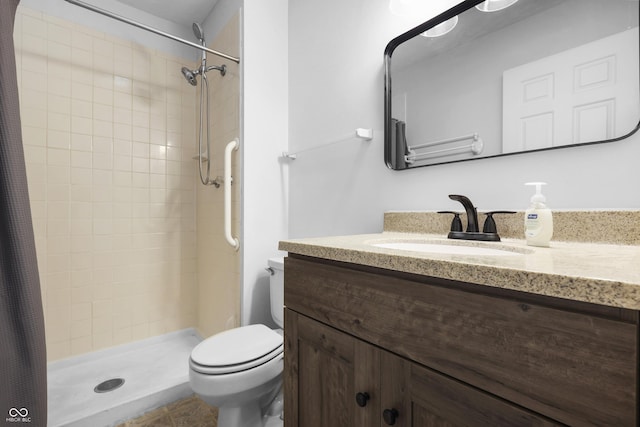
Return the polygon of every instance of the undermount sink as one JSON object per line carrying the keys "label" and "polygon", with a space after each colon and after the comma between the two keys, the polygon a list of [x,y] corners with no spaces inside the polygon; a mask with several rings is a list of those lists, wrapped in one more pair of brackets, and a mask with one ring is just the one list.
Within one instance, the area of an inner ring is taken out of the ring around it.
{"label": "undermount sink", "polygon": [[446,241],[386,241],[384,242],[371,242],[370,244],[375,247],[404,251],[418,252],[436,254],[479,256],[517,256],[532,252],[534,251],[528,249],[503,245],[497,245],[493,247],[481,246],[474,242],[474,244],[465,244],[465,242],[458,242],[454,243]]}

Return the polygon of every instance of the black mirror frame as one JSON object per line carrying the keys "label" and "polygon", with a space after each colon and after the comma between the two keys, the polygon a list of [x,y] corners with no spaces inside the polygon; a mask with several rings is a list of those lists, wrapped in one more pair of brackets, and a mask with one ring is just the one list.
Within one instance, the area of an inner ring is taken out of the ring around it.
{"label": "black mirror frame", "polygon": [[[440,24],[484,2],[484,0],[465,0],[441,14],[427,21],[392,39],[385,48],[384,53],[384,160],[387,167],[393,170],[404,170],[419,167],[431,166],[492,158],[575,147],[618,141],[626,139],[636,133],[640,128],[640,119],[634,128],[626,134],[615,138],[546,148],[510,153],[497,154],[474,159],[467,159],[447,161],[436,163],[409,167],[403,162],[403,167],[398,167],[396,148],[393,144],[391,106],[392,88],[391,69],[392,55],[396,48],[403,43]],[[638,11],[640,19],[640,5]]]}

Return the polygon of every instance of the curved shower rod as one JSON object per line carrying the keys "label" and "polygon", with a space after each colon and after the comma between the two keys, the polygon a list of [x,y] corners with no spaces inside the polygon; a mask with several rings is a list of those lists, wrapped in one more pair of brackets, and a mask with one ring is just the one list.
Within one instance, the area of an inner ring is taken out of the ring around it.
{"label": "curved shower rod", "polygon": [[181,38],[149,26],[127,18],[78,0],[64,0],[67,2],[120,21],[142,29],[173,40],[224,58],[239,64],[240,59],[206,47],[201,45]]}

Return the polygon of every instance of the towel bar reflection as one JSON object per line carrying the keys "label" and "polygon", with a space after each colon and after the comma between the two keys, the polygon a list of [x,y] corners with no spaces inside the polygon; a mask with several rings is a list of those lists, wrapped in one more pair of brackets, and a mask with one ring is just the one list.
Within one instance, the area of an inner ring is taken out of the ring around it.
{"label": "towel bar reflection", "polygon": [[[480,154],[483,150],[483,142],[478,133],[447,139],[410,146],[406,146],[409,154],[405,155],[405,161],[410,164],[415,162],[415,161],[427,159],[433,156],[460,150],[469,150],[475,155]],[[447,148],[420,153],[416,153],[416,150],[426,148],[435,147],[441,145],[466,140],[472,140],[471,144]]]}

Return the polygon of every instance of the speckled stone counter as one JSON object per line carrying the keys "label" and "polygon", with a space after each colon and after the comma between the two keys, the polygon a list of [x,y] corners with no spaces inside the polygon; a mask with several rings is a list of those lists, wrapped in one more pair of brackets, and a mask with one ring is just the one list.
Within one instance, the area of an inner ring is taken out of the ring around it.
{"label": "speckled stone counter", "polygon": [[[564,242],[553,241],[550,248],[536,248],[527,246],[523,240],[505,239],[501,242],[488,243],[446,240],[445,234],[400,233],[390,231],[375,234],[313,238],[280,241],[279,249],[297,254],[376,267],[391,270],[442,278],[610,306],[640,310],[640,246],[612,244]],[[464,255],[416,252],[378,247],[373,244],[403,241],[407,240],[439,244],[457,244],[496,248],[514,252],[508,255],[493,256],[483,255]]]}

